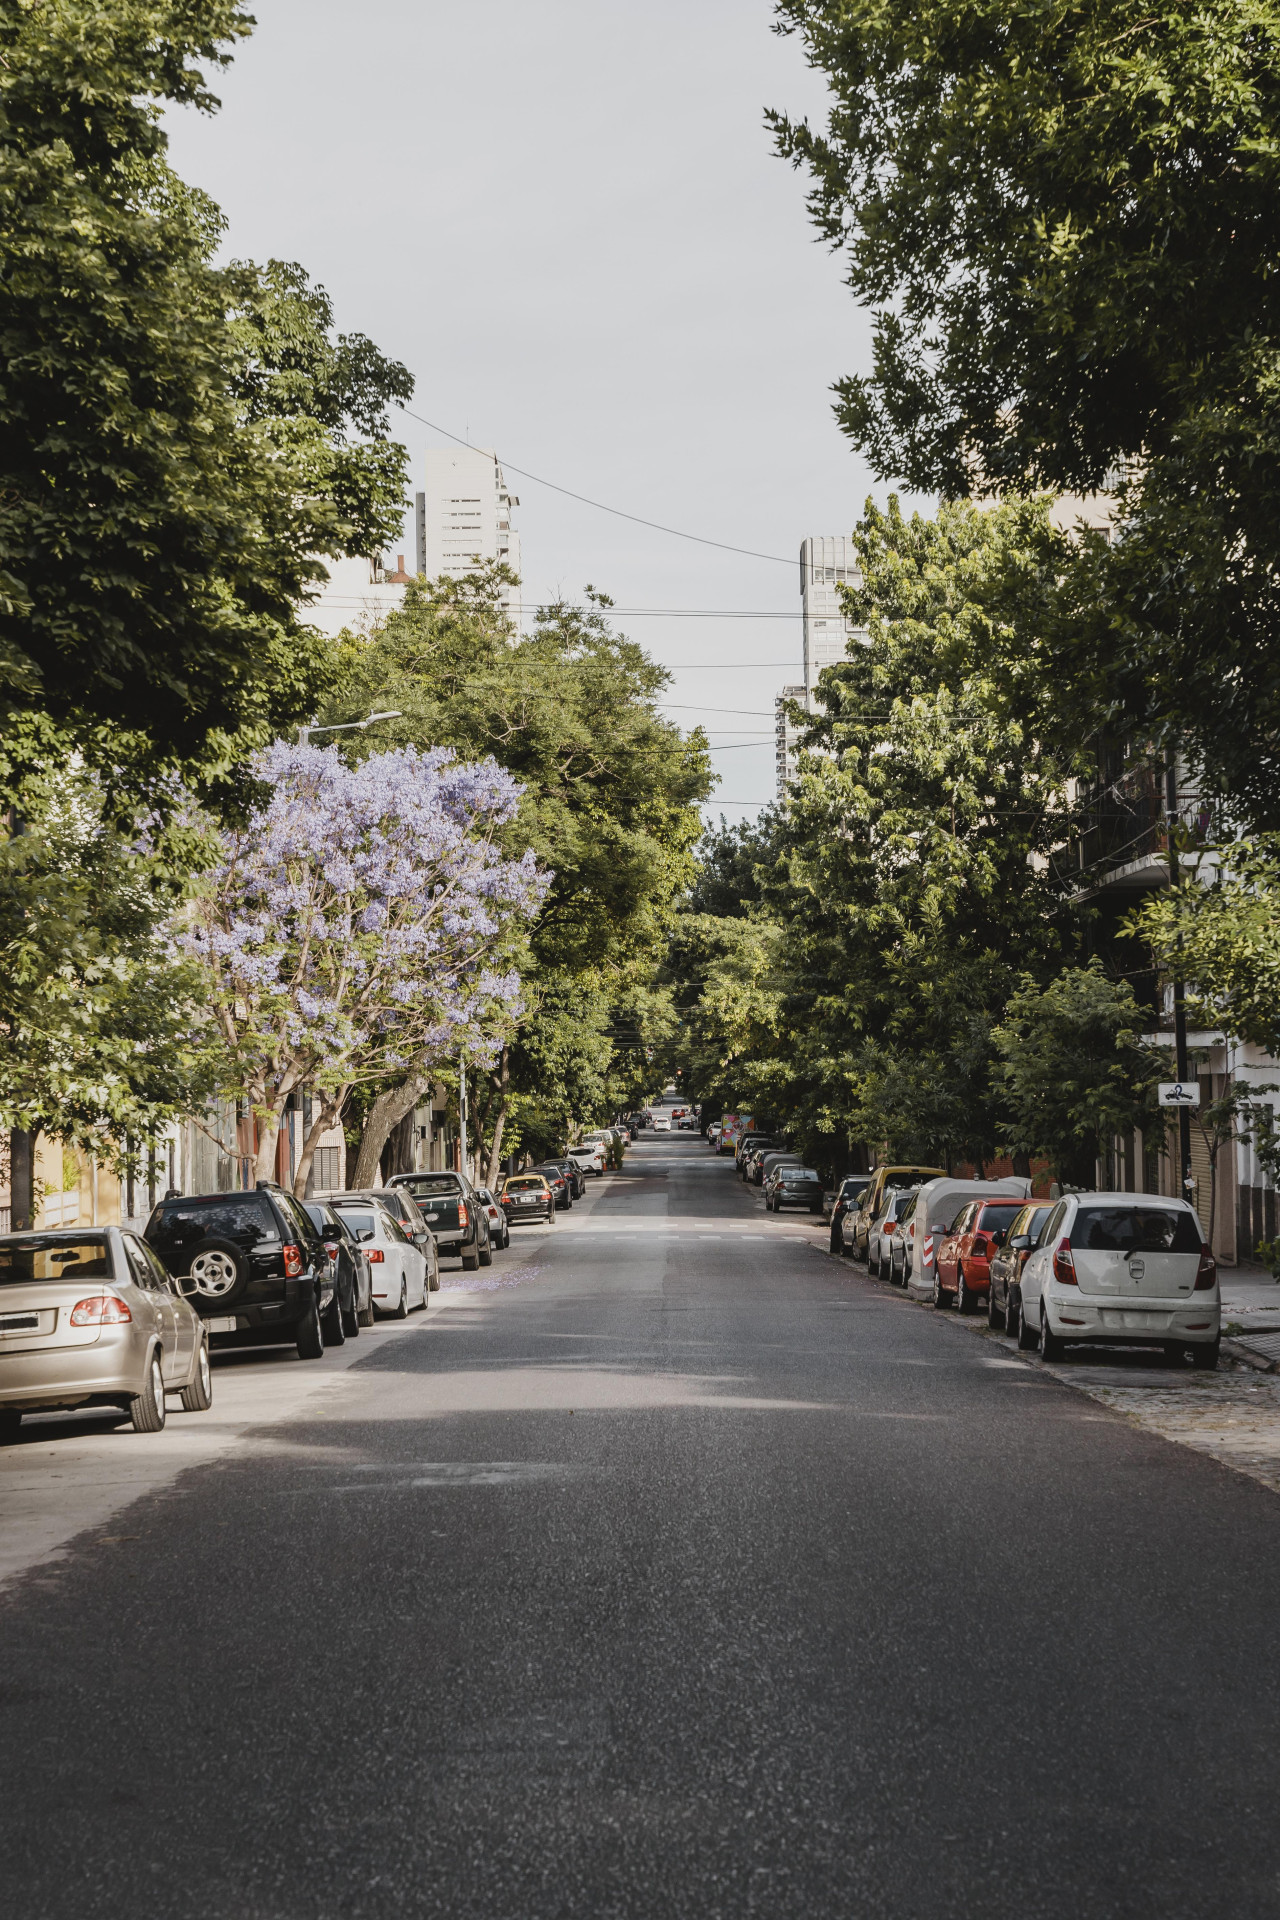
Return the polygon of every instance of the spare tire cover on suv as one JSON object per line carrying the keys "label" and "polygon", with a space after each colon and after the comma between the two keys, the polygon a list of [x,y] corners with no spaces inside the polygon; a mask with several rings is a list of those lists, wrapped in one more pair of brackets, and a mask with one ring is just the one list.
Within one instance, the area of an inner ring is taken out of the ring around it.
{"label": "spare tire cover on suv", "polygon": [[194,1302],[220,1308],[232,1305],[247,1289],[253,1274],[253,1255],[256,1248],[279,1250],[282,1230],[266,1192],[258,1191],[217,1195],[175,1197],[161,1202],[148,1224],[145,1237],[174,1276],[194,1281]]}
{"label": "spare tire cover on suv", "polygon": [[189,1272],[197,1294],[202,1298],[213,1299],[224,1305],[231,1304],[244,1290],[250,1277],[250,1269],[243,1252],[232,1240],[214,1235],[199,1242],[191,1248]]}

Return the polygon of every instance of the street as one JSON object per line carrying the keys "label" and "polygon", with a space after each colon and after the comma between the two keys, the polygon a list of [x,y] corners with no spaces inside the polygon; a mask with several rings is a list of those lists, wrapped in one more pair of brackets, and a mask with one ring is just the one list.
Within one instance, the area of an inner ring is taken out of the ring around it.
{"label": "street", "polygon": [[[1280,1580],[1280,1506],[1266,1486],[1158,1437],[945,1316],[922,1310],[831,1257],[808,1216],[773,1218],[695,1134],[643,1135],[617,1174],[482,1275],[449,1273],[427,1316],[368,1335],[316,1367],[273,1360],[285,1400],[275,1414],[255,1354],[219,1357],[209,1439],[189,1442],[202,1416],[173,1415],[154,1469],[140,1464],[151,1441],[101,1417],[32,1419],[3,1461],[13,1483],[8,1586],[0,1599],[5,1799],[0,1876],[13,1915],[294,1916],[664,1916],[1177,1917],[1280,1915],[1272,1778],[1280,1711],[1270,1649]],[[69,1544],[30,1515],[75,1516]]]}

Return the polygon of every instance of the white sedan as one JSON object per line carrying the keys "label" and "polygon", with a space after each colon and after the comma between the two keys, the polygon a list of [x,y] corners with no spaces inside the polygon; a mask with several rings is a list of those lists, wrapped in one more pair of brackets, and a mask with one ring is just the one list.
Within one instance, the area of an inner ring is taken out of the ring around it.
{"label": "white sedan", "polygon": [[411,1309],[428,1307],[429,1275],[428,1262],[387,1208],[372,1200],[345,1201],[339,1196],[330,1201],[366,1254],[372,1266],[372,1298],[375,1312],[403,1320]]}

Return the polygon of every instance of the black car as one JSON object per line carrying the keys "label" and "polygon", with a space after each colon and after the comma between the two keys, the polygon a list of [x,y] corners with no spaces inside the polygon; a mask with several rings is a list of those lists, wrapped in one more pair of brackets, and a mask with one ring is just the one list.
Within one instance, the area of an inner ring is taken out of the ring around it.
{"label": "black car", "polygon": [[582,1197],[586,1189],[586,1173],[570,1156],[556,1159],[552,1164],[560,1170],[568,1181],[571,1201]]}
{"label": "black car", "polygon": [[406,1194],[416,1202],[435,1239],[440,1254],[459,1255],[463,1269],[474,1270],[493,1261],[487,1213],[469,1179],[458,1171],[401,1173],[391,1177],[388,1192],[380,1194],[381,1199]]}
{"label": "black car", "polygon": [[[1037,1245],[1052,1208],[1051,1201],[1031,1202],[1015,1214],[1005,1229],[998,1229],[992,1234],[995,1250],[990,1260],[987,1300],[988,1324],[994,1328],[1003,1326],[1012,1337],[1019,1334],[1021,1323],[1021,1274],[1027,1258]],[[1024,1334],[1020,1344],[1028,1347],[1035,1344],[1035,1330],[1031,1328],[1029,1341]]]}
{"label": "black car", "polygon": [[347,1337],[356,1337],[361,1327],[374,1325],[372,1269],[367,1255],[359,1246],[346,1223],[328,1202],[304,1201],[305,1210],[323,1238],[335,1275],[344,1331]]}
{"label": "black car", "polygon": [[841,1256],[846,1251],[841,1228],[841,1222],[851,1206],[855,1208],[870,1184],[872,1176],[868,1173],[849,1176],[843,1181],[837,1193],[831,1216],[830,1251]]}
{"label": "black car", "polygon": [[342,1345],[346,1336],[333,1267],[322,1237],[300,1201],[275,1184],[260,1183],[255,1191],[167,1198],[157,1205],[143,1235],[173,1277],[193,1283],[186,1293],[217,1343],[232,1346],[295,1342],[301,1358],[319,1357],[327,1345]]}
{"label": "black car", "polygon": [[529,1171],[541,1173],[546,1179],[552,1190],[557,1209],[566,1210],[572,1206],[573,1196],[568,1179],[558,1162],[549,1161],[535,1166]]}
{"label": "black car", "polygon": [[775,1168],[764,1184],[766,1210],[777,1212],[787,1205],[803,1205],[811,1212],[820,1212],[822,1208],[823,1186],[817,1171],[794,1164],[782,1164]]}

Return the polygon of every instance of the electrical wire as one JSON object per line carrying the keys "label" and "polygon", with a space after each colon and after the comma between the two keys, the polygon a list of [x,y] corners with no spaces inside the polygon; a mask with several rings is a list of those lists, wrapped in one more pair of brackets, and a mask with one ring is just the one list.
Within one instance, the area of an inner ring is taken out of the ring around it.
{"label": "electrical wire", "polygon": [[[549,481],[500,458],[499,464],[522,477],[596,509],[681,539],[794,568],[799,561],[745,549],[667,526],[610,506]],[[400,411],[459,445],[469,447],[471,443],[397,402]]]}

